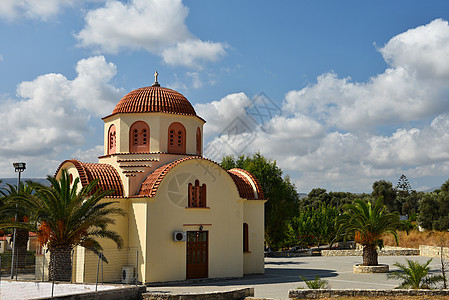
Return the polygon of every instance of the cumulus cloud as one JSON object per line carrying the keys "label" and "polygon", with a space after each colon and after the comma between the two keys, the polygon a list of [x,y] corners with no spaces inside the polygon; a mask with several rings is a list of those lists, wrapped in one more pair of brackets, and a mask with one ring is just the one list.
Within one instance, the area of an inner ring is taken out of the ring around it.
{"label": "cumulus cloud", "polygon": [[98,145],[91,148],[85,150],[81,150],[79,149],[71,156],[74,158],[84,162],[94,162],[94,163],[98,162],[98,157],[104,154],[104,146],[102,145]]}
{"label": "cumulus cloud", "polygon": [[71,81],[61,74],[48,74],[42,75],[31,81],[19,83],[17,90],[17,99],[8,98],[0,101],[0,119],[2,123],[0,131],[0,156],[6,159],[21,158],[27,158],[27,161],[38,158],[52,165],[48,158],[62,153],[75,146],[80,146],[85,142],[85,138],[93,129],[88,126],[88,122],[91,116],[105,115],[111,112],[114,104],[123,94],[122,90],[113,87],[109,82],[115,74],[115,66],[105,61],[103,56],[80,60],[76,67],[77,77]]}
{"label": "cumulus cloud", "polygon": [[330,73],[319,76],[317,82],[301,90],[289,92],[286,96],[285,108],[293,112],[299,110],[304,111],[309,115],[321,120],[329,126],[335,126],[342,130],[369,130],[381,125],[395,125],[430,118],[438,113],[449,111],[448,84],[449,65],[447,61],[449,53],[449,27],[447,21],[437,19],[424,26],[409,30],[392,38],[384,47],[379,50],[389,65],[385,72],[373,77],[367,82],[353,83],[350,78],[338,78],[336,74]]}
{"label": "cumulus cloud", "polygon": [[165,49],[162,53],[163,61],[170,65],[182,65],[194,68],[198,68],[202,62],[211,61],[213,62],[218,60],[222,56],[226,54],[225,47],[223,44],[209,41],[204,42],[200,40],[196,39],[197,40],[189,40],[182,42],[176,44],[176,46]]}
{"label": "cumulus cloud", "polygon": [[[243,120],[248,119],[244,108],[251,104],[250,98],[243,93],[234,93],[226,96],[218,101],[214,101],[204,104],[196,104],[195,109],[198,115],[207,120],[211,120],[205,124],[204,129],[205,134],[204,139],[206,140],[210,137],[223,134],[229,126],[238,119]],[[246,122],[248,127],[252,126],[250,122]]]}
{"label": "cumulus cloud", "polygon": [[[353,82],[351,78],[340,78],[334,73],[321,74],[315,83],[304,88],[286,93],[280,114],[246,132],[222,134],[211,141],[209,147],[221,154],[248,154],[258,151],[277,162],[286,172],[291,174],[300,191],[308,192],[315,187],[358,192],[369,191],[374,180],[385,179],[395,182],[403,172],[410,177],[447,176],[449,168],[449,79],[449,26],[446,20],[437,19],[426,25],[411,29],[394,37],[379,49],[389,67],[382,73],[371,78],[365,82]],[[232,122],[233,116],[225,116],[224,109],[244,120],[252,119],[244,110],[250,98],[243,94],[232,94],[220,100],[196,108],[199,114],[219,121],[212,132],[218,133]]]}
{"label": "cumulus cloud", "polygon": [[215,61],[225,54],[226,45],[218,42],[202,41],[194,36],[188,29],[184,22],[190,10],[183,5],[181,0],[168,0],[164,1],[148,0],[132,0],[128,3],[112,0],[106,2],[105,6],[88,12],[85,18],[86,25],[76,36],[80,42],[80,46],[99,48],[102,52],[116,53],[123,49],[142,49],[162,56],[164,62],[170,65],[178,65],[190,67],[199,67],[203,62]]}
{"label": "cumulus cloud", "polygon": [[64,7],[73,6],[85,2],[91,2],[96,0],[38,0],[40,1],[32,0],[2,0],[0,3],[0,17],[10,21],[23,17],[31,19],[39,19],[44,21],[56,16],[62,11]]}

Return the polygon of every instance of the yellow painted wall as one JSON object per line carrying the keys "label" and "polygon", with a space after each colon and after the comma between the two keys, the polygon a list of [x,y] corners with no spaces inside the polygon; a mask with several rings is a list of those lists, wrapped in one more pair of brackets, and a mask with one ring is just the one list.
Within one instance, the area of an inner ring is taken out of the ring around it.
{"label": "yellow painted wall", "polygon": [[[222,169],[213,163],[203,160],[188,160],[173,168],[165,177],[159,186],[155,201],[148,205],[148,216],[151,223],[148,228],[147,235],[148,239],[147,248],[147,282],[182,280],[186,279],[186,242],[174,242],[172,238],[173,231],[197,231],[200,224],[212,224],[203,226],[209,233],[209,277],[241,277],[243,273],[243,256],[242,245],[243,233],[242,229],[243,219],[243,200],[239,198],[237,189],[231,177]],[[187,200],[188,182],[194,183],[195,179],[199,180],[200,184],[207,183],[207,208],[186,208]]]}
{"label": "yellow painted wall", "polygon": [[146,282],[146,270],[144,266],[147,261],[146,253],[147,249],[147,230],[148,224],[151,220],[148,217],[148,199],[140,198],[142,199],[136,198],[138,199],[131,199],[129,206],[129,232],[128,236],[129,240],[129,247],[135,248],[139,251],[138,282]]}
{"label": "yellow painted wall", "polygon": [[246,200],[244,203],[244,223],[248,223],[249,239],[249,253],[244,253],[244,274],[260,274],[264,273],[264,205],[265,201],[255,200]]}

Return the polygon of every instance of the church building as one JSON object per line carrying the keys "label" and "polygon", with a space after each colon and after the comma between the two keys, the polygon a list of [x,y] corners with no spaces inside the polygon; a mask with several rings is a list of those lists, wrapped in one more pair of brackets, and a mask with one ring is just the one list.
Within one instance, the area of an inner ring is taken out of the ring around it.
{"label": "church building", "polygon": [[[209,278],[240,277],[246,274],[264,273],[264,206],[265,200],[260,184],[252,174],[242,169],[225,170],[217,163],[203,157],[203,127],[205,120],[198,116],[190,102],[180,93],[160,86],[155,73],[155,83],[151,86],[140,88],[130,92],[119,101],[110,115],[104,117],[104,152],[97,163],[87,163],[73,159],[62,162],[56,172],[56,178],[60,177],[62,169],[67,169],[72,179],[78,177],[82,186],[99,178],[98,188],[115,190],[108,200],[118,201],[118,206],[127,211],[127,216],[117,218],[117,223],[110,227],[120,234],[124,241],[124,249],[136,249],[137,257],[129,251],[117,251],[111,241],[101,241],[105,256],[122,255],[117,259],[111,259],[105,265],[104,281],[113,281],[131,264],[132,274],[138,282],[144,283],[183,280],[195,278]],[[73,256],[73,282],[95,281],[98,258],[88,250],[77,246]]]}

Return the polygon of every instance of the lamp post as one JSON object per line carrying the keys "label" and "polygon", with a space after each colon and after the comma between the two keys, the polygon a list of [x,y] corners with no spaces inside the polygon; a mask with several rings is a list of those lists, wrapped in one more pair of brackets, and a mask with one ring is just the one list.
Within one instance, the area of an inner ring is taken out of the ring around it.
{"label": "lamp post", "polygon": [[[19,172],[18,176],[17,193],[19,193],[20,189],[21,174],[26,168],[26,163],[22,162],[17,162],[19,163],[13,163],[13,167],[15,168],[15,172]],[[14,227],[13,236],[12,254],[11,267],[11,279],[13,279],[14,275],[15,252],[16,238],[16,233],[17,229],[15,228]],[[15,218],[15,222],[17,222],[17,214],[16,212]],[[17,203],[16,206],[17,208]]]}

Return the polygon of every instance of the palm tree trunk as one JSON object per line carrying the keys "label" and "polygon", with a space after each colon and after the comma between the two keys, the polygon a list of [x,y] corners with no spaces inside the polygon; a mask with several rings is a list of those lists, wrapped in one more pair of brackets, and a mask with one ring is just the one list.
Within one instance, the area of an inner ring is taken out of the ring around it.
{"label": "palm tree trunk", "polygon": [[17,229],[16,234],[16,244],[15,244],[17,256],[16,258],[17,260],[17,264],[19,269],[23,269],[25,267],[27,250],[28,238],[29,234],[27,230],[21,229]]}
{"label": "palm tree trunk", "polygon": [[63,246],[61,247],[51,247],[50,250],[49,276],[49,280],[53,280],[58,281],[71,281],[72,273],[72,256],[71,258],[72,248],[69,246]]}
{"label": "palm tree trunk", "polygon": [[378,255],[377,251],[376,246],[375,244],[371,244],[369,245],[364,245],[363,248],[363,265],[366,266],[377,266],[378,264]]}

